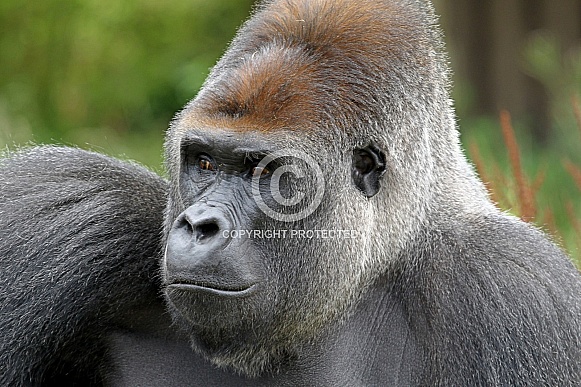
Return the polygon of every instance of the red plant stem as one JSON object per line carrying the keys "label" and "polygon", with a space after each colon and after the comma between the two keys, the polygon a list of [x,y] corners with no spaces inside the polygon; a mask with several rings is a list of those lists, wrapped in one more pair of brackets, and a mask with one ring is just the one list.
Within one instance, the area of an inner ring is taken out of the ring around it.
{"label": "red plant stem", "polygon": [[578,96],[577,95],[573,95],[571,99],[571,102],[579,131],[581,132],[581,103]]}
{"label": "red plant stem", "polygon": [[522,168],[519,149],[511,122],[511,117],[509,112],[503,109],[500,114],[500,121],[504,140],[508,153],[514,177],[517,184],[517,193],[520,206],[520,214],[522,219],[526,221],[532,220],[534,218],[536,211],[533,203],[532,192],[526,181]]}

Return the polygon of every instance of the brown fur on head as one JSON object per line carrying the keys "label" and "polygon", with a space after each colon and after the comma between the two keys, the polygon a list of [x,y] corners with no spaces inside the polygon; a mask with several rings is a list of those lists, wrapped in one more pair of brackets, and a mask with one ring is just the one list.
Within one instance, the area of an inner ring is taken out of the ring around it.
{"label": "brown fur on head", "polygon": [[405,67],[412,67],[428,79],[433,68],[427,62],[427,48],[434,44],[429,27],[432,22],[431,13],[412,8],[405,2],[392,1],[348,0],[284,0],[265,2],[240,31],[231,48],[212,72],[206,85],[192,105],[196,120],[203,118],[208,126],[218,126],[246,130],[270,131],[282,128],[305,129],[320,126],[322,121],[330,119],[343,122],[345,117],[361,116],[363,112],[374,115],[378,106],[369,104],[366,97],[375,95],[380,100],[386,93],[386,82],[392,86],[411,81],[396,78]]}

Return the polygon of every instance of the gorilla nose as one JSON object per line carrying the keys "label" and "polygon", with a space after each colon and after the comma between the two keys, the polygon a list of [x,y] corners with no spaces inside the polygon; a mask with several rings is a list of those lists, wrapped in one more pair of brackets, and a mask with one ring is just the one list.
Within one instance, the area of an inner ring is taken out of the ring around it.
{"label": "gorilla nose", "polygon": [[179,216],[174,225],[174,230],[181,230],[182,237],[188,240],[192,243],[200,245],[207,244],[221,240],[226,239],[222,234],[232,228],[231,222],[228,221],[221,212],[217,210],[201,211],[196,210],[196,208],[190,207]]}

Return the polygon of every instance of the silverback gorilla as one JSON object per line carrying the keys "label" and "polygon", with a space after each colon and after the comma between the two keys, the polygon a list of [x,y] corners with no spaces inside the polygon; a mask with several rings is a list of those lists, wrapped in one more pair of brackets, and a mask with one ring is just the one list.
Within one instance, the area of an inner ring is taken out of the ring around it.
{"label": "silverback gorilla", "polygon": [[212,71],[199,94],[177,115],[168,132],[165,149],[169,183],[138,166],[74,148],[39,147],[8,154],[0,164],[0,384],[4,386],[95,385],[130,386],[449,386],[546,385],[581,385],[581,278],[566,256],[538,230],[496,209],[460,149],[449,89],[449,69],[431,4],[421,0],[271,0],[260,5]]}

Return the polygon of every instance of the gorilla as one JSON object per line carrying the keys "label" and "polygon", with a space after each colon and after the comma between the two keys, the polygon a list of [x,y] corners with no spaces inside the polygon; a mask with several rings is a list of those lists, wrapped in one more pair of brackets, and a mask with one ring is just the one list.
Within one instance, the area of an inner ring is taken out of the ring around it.
{"label": "gorilla", "polygon": [[581,385],[581,277],[570,261],[541,231],[495,208],[460,147],[452,102],[449,97],[449,69],[432,4],[424,0],[268,0],[259,5],[210,74],[198,95],[176,116],[167,133],[165,151],[168,181],[130,163],[74,148],[38,147],[13,152],[0,161],[0,384],[8,386],[89,385],[136,386],[398,386]]}

